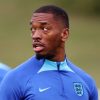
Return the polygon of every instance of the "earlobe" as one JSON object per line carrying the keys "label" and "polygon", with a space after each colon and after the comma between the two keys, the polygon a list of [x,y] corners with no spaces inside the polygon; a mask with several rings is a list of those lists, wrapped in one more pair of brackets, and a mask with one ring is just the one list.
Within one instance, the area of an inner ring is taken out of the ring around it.
{"label": "earlobe", "polygon": [[62,33],[61,35],[63,43],[64,42],[67,40],[67,39],[69,35],[69,29],[67,28],[65,28]]}

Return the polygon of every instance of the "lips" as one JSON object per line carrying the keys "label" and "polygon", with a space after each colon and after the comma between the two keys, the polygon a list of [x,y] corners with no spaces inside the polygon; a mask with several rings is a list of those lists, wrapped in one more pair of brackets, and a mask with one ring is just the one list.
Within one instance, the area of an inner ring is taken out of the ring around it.
{"label": "lips", "polygon": [[33,43],[33,50],[37,53],[43,51],[44,47],[44,45],[40,43]]}

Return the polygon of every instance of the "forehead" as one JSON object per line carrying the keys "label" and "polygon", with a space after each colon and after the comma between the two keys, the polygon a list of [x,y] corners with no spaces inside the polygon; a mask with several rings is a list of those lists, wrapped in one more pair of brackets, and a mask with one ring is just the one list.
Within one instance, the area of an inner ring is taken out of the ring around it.
{"label": "forehead", "polygon": [[39,22],[44,23],[47,22],[45,23],[52,22],[54,21],[53,14],[45,13],[33,13],[32,17],[30,22],[32,23],[35,22]]}

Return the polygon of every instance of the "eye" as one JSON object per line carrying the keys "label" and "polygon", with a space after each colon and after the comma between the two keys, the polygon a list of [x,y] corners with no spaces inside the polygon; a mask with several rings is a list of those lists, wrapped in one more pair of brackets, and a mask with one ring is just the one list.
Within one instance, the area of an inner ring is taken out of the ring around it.
{"label": "eye", "polygon": [[30,27],[31,32],[32,31],[32,27]]}
{"label": "eye", "polygon": [[49,33],[51,31],[51,27],[45,26],[46,27],[42,27],[43,32],[45,33]]}
{"label": "eye", "polygon": [[48,29],[47,28],[43,28],[44,31],[48,31]]}
{"label": "eye", "polygon": [[36,29],[32,27],[30,29],[33,33]]}

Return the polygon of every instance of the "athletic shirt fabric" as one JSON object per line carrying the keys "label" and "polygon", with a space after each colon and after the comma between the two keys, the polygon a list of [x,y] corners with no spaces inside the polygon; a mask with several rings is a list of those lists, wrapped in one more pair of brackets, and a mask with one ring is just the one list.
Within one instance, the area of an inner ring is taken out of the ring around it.
{"label": "athletic shirt fabric", "polygon": [[0,84],[5,75],[10,69],[8,66],[0,62]]}
{"label": "athletic shirt fabric", "polygon": [[0,100],[40,100],[98,100],[98,95],[96,86],[94,80],[87,74],[82,70],[69,61],[67,58],[62,62],[54,62],[46,59],[42,59],[38,60],[35,55],[33,57],[26,61],[22,64],[17,67],[7,74],[3,81],[2,82],[0,88]]}
{"label": "athletic shirt fabric", "polygon": [[6,70],[0,68],[0,84],[2,80],[7,72]]}

